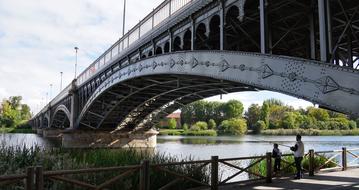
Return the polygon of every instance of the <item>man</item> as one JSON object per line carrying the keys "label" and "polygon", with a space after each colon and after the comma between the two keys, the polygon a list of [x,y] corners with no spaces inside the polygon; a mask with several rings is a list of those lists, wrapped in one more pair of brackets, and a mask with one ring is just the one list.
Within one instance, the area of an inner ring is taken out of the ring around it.
{"label": "man", "polygon": [[294,152],[294,156],[295,162],[297,173],[295,179],[300,179],[302,176],[302,166],[301,166],[304,154],[304,145],[302,141],[301,140],[301,135],[298,134],[296,137],[296,142],[295,146],[291,147],[290,149]]}

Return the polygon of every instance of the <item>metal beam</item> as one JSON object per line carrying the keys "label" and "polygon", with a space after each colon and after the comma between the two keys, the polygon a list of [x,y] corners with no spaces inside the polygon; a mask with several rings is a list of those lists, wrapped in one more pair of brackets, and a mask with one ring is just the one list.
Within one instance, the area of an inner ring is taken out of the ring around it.
{"label": "metal beam", "polygon": [[326,8],[327,8],[326,4],[326,0],[318,0],[318,9],[319,19],[320,45],[320,60],[324,62],[327,62],[328,60],[328,40],[326,16]]}
{"label": "metal beam", "polygon": [[261,53],[263,53],[264,54],[268,52],[268,17],[266,9],[267,7],[267,0],[259,0],[260,18],[260,35]]}

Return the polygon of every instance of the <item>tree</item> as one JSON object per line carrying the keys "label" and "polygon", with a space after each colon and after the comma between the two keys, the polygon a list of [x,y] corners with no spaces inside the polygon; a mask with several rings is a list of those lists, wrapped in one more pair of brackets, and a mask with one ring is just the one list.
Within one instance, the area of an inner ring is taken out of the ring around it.
{"label": "tree", "polygon": [[269,126],[269,120],[270,108],[268,103],[264,102],[261,109],[260,116],[260,120],[264,121],[267,127]]}
{"label": "tree", "polygon": [[233,118],[231,119],[222,121],[221,125],[220,126],[220,130],[221,132],[226,134],[241,135],[245,134],[247,130],[247,126],[246,121],[245,119],[237,118]]}
{"label": "tree", "polygon": [[253,127],[253,131],[255,134],[259,134],[262,130],[265,130],[267,126],[266,125],[264,121],[260,120],[256,122]]}
{"label": "tree", "polygon": [[168,125],[169,129],[176,129],[177,125],[177,123],[175,119],[174,118],[170,118],[169,120],[168,118]]}
{"label": "tree", "polygon": [[224,118],[227,119],[234,118],[238,118],[242,117],[243,111],[243,105],[240,101],[236,100],[231,100],[224,104]]}
{"label": "tree", "polygon": [[311,116],[315,118],[316,120],[321,121],[327,121],[330,117],[328,111],[320,108],[309,107],[307,110],[309,116]]}
{"label": "tree", "polygon": [[284,115],[284,117],[281,124],[282,126],[282,128],[287,129],[294,129],[299,128],[299,121],[298,123],[300,116],[301,115],[297,112],[286,112]]}
{"label": "tree", "polygon": [[184,123],[182,127],[183,127],[183,130],[187,131],[189,128],[187,123]]}
{"label": "tree", "polygon": [[216,127],[216,122],[212,119],[211,118],[208,122],[208,129],[216,129],[217,125]]}
{"label": "tree", "polygon": [[247,120],[248,127],[250,128],[254,127],[254,125],[258,122],[256,121],[260,120],[261,108],[258,104],[251,104],[248,109],[246,113],[245,111],[245,115]]}
{"label": "tree", "polygon": [[270,107],[275,105],[280,106],[284,106],[285,105],[282,101],[277,99],[272,98],[267,100],[266,100],[262,103],[264,104],[268,104],[269,106]]}

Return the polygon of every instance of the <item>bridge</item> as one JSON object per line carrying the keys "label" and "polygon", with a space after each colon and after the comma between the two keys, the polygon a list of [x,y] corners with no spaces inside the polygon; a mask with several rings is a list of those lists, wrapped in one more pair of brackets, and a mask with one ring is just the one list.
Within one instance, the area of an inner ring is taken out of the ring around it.
{"label": "bridge", "polygon": [[45,136],[56,135],[65,129],[62,141],[65,146],[101,146],[105,145],[116,146],[154,146],[156,132],[148,130],[166,115],[193,101],[216,95],[235,92],[268,90],[278,92],[313,102],[321,107],[355,116],[359,116],[359,87],[356,83],[359,79],[359,4],[354,0],[306,0],[300,1],[282,0],[166,0],[142,20],[97,59],[31,119],[30,124]]}

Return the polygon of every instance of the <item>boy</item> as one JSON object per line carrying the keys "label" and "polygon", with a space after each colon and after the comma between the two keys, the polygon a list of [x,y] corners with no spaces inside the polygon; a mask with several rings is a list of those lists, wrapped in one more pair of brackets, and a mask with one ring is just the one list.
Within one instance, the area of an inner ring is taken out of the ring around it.
{"label": "boy", "polygon": [[281,153],[280,149],[278,148],[278,144],[274,144],[273,150],[272,152],[272,156],[275,160],[274,165],[274,172],[280,171],[281,157],[282,154]]}

